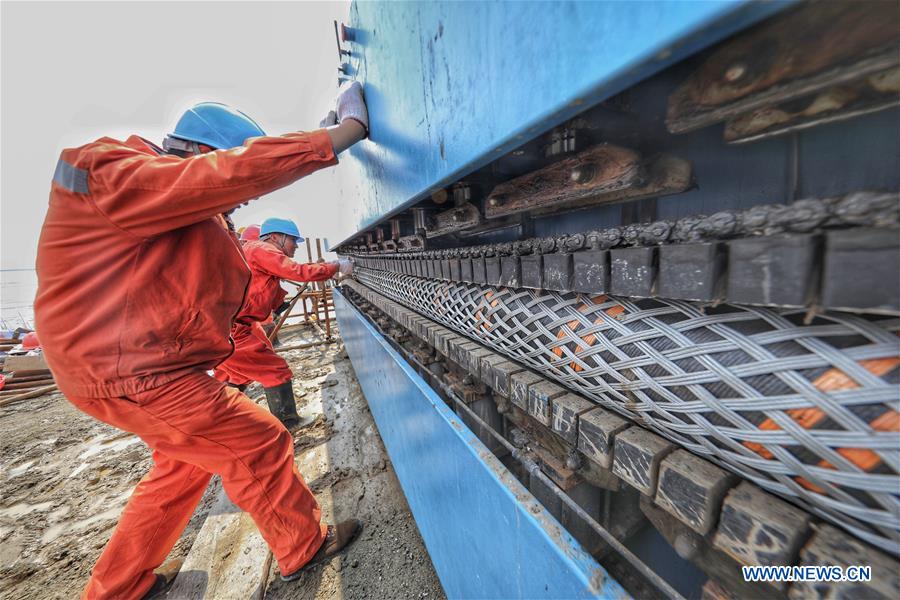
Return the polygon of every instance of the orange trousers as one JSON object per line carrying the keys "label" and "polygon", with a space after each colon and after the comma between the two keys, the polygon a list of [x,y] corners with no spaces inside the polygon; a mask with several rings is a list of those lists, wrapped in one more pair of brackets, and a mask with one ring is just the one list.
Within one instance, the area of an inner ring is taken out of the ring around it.
{"label": "orange trousers", "polygon": [[186,527],[213,473],[220,475],[228,498],[251,516],[277,560],[282,573],[291,573],[307,562],[323,543],[327,527],[320,522],[320,507],[295,466],[292,436],[275,417],[242,394],[199,371],[165,385],[130,397],[96,398],[68,398],[76,407],[99,420],[139,436],[153,451],[154,466],[135,488],[106,547],[95,566],[81,598],[140,598],[154,584],[153,570],[161,565]]}
{"label": "orange trousers", "polygon": [[285,360],[276,353],[260,322],[254,322],[252,326],[238,323],[233,326],[231,333],[235,344],[235,352],[215,369],[215,379],[235,385],[242,385],[253,382],[259,382],[265,388],[276,387],[291,380],[293,375]]}

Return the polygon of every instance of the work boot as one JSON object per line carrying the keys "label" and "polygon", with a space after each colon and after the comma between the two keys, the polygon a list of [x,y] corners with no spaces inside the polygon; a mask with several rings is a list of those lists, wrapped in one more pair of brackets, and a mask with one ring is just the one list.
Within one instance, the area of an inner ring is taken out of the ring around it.
{"label": "work boot", "polygon": [[289,429],[296,426],[300,423],[300,419],[297,413],[295,401],[292,387],[292,383],[289,381],[276,387],[264,388],[268,405],[271,413],[274,415]]}
{"label": "work boot", "polygon": [[174,560],[166,563],[157,570],[154,574],[156,578],[152,587],[143,595],[141,600],[158,600],[164,598],[173,584],[175,579],[178,574],[183,563],[183,560]]}
{"label": "work boot", "polygon": [[349,519],[334,526],[328,524],[326,537],[322,545],[309,561],[293,573],[280,576],[282,580],[287,582],[299,579],[303,573],[315,565],[332,558],[358,537],[362,529],[362,523],[356,519]]}

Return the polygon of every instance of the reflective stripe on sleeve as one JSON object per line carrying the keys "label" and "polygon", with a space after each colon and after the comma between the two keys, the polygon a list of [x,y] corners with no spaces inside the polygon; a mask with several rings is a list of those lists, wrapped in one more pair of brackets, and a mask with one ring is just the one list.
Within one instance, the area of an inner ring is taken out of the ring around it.
{"label": "reflective stripe on sleeve", "polygon": [[54,182],[72,192],[82,194],[89,194],[88,181],[88,174],[87,170],[77,168],[60,159],[57,164],[53,179]]}

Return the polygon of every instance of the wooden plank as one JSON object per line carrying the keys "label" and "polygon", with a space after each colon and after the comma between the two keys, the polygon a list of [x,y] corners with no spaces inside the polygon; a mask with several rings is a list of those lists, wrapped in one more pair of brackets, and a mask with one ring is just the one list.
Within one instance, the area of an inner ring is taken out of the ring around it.
{"label": "wooden plank", "polygon": [[27,381],[21,381],[17,379],[12,379],[8,380],[0,391],[0,395],[10,391],[26,389],[45,386],[53,382],[54,380],[52,376],[48,377],[39,378]]}
{"label": "wooden plank", "polygon": [[552,407],[552,430],[563,439],[573,445],[577,445],[579,416],[595,408],[595,404],[570,392],[553,400]]}
{"label": "wooden plank", "polygon": [[28,370],[47,370],[48,367],[43,355],[23,355],[21,356],[7,356],[3,365],[3,372],[10,372]]}
{"label": "wooden plank", "polygon": [[551,408],[551,403],[553,399],[561,396],[566,393],[565,389],[548,381],[543,382],[530,386],[528,390],[528,414],[544,425],[550,426],[552,413]]}
{"label": "wooden plank", "polygon": [[893,2],[819,2],[807,4],[732,38],[711,55],[669,98],[666,122],[671,133],[684,133],[775,104],[807,96],[818,91],[894,67],[900,62],[900,12]]}
{"label": "wooden plank", "polygon": [[736,477],[711,463],[684,450],[679,449],[667,456],[661,463],[658,488],[655,499],[656,504],[701,535],[707,534],[714,526],[718,519],[720,507],[726,492],[737,481]]}
{"label": "wooden plank", "polygon": [[0,407],[16,402],[41,396],[53,392],[57,390],[57,385],[53,385],[45,386],[0,400]]}
{"label": "wooden plank", "polygon": [[640,156],[636,151],[608,144],[600,144],[542,169],[516,178],[495,187],[486,200],[485,216],[490,219],[526,211],[556,209],[561,205],[636,186],[640,184],[644,174]]}
{"label": "wooden plank", "polygon": [[[789,565],[793,564],[800,546],[809,528],[810,515],[767,493],[748,481],[744,481],[728,493],[724,502],[719,525],[712,544],[743,565]],[[783,584],[775,586],[783,588]]]}
{"label": "wooden plank", "polygon": [[725,142],[736,144],[751,142],[782,135],[829,123],[833,123],[888,109],[900,104],[900,69],[895,68],[871,75],[861,80],[832,87],[803,98],[765,107],[727,121],[724,134]]}
{"label": "wooden plank", "polygon": [[675,447],[671,442],[640,427],[632,427],[616,435],[614,445],[613,472],[643,494],[652,497],[656,490],[659,465],[663,458]]}
{"label": "wooden plank", "polygon": [[51,375],[51,371],[45,368],[43,369],[18,369],[14,371],[11,371],[12,376],[16,378],[21,376],[34,377],[43,377]]}
{"label": "wooden plank", "polygon": [[579,428],[577,448],[591,460],[605,469],[611,469],[613,460],[613,445],[615,436],[630,426],[630,422],[612,412],[596,406],[593,410],[581,415],[579,419]]}
{"label": "wooden plank", "polygon": [[52,379],[52,374],[48,371],[43,371],[38,374],[32,375],[23,375],[21,370],[6,376],[6,380],[7,384],[12,383],[18,383],[34,381],[39,381]]}
{"label": "wooden plank", "polygon": [[511,392],[510,396],[511,402],[523,411],[528,412],[528,401],[529,387],[546,380],[536,373],[529,371],[522,371],[511,376],[510,381]]}
{"label": "wooden plank", "polygon": [[820,524],[815,526],[817,531],[801,551],[799,565],[804,566],[871,566],[871,580],[867,582],[835,582],[825,581],[792,583],[788,593],[789,597],[796,600],[811,598],[828,598],[841,599],[874,598],[893,599],[900,598],[900,562],[866,545],[834,527],[826,524]]}
{"label": "wooden plank", "polygon": [[476,226],[480,224],[482,220],[481,214],[477,207],[468,202],[466,202],[449,210],[438,213],[433,216],[426,231],[426,237],[429,238],[437,237]]}
{"label": "wooden plank", "polygon": [[524,370],[524,368],[500,355],[491,355],[497,358],[487,357],[481,358],[481,377],[483,382],[491,387],[495,393],[508,398],[511,392],[510,380],[511,376]]}

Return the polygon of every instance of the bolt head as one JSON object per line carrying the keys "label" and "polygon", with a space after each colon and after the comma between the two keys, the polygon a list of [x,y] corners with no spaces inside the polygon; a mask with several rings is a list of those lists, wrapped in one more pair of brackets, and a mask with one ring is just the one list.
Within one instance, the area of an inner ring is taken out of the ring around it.
{"label": "bolt head", "polygon": [[731,65],[726,69],[724,77],[727,82],[733,83],[741,79],[746,74],[747,68],[744,63],[738,62]]}
{"label": "bolt head", "polygon": [[570,174],[570,180],[578,184],[585,184],[590,182],[594,178],[595,172],[593,165],[589,164],[583,164],[575,167]]}

